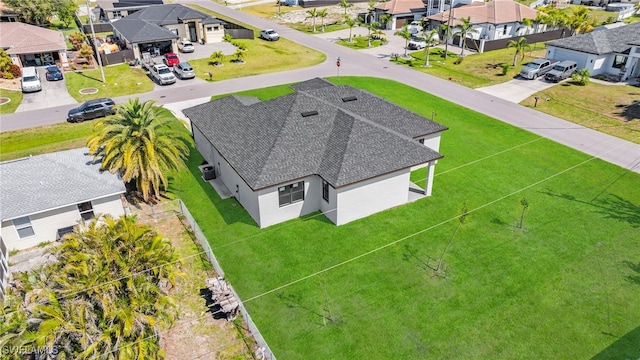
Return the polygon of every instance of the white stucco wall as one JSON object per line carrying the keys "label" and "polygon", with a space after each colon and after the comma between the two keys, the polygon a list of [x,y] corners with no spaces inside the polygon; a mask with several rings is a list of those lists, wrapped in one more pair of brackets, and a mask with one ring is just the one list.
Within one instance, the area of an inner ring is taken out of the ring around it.
{"label": "white stucco wall", "polygon": [[320,179],[320,211],[331,221],[335,224],[337,221],[337,213],[336,209],[337,205],[337,191],[333,186],[329,185],[329,201],[324,200],[322,197],[322,179]]}
{"label": "white stucco wall", "polygon": [[219,43],[223,41],[224,34],[225,34],[224,30],[224,26],[221,24],[203,24],[201,30],[204,34],[204,38],[207,44],[210,43]]}
{"label": "white stucco wall", "polygon": [[[416,141],[420,141],[422,139],[424,142],[424,146],[425,146],[437,152],[439,152],[441,134],[443,133],[439,132],[437,133],[431,134],[426,136],[422,138],[417,138]],[[411,167],[411,171],[414,171],[425,167],[428,166],[428,163],[424,163],[416,166]]]}
{"label": "white stucco wall", "polygon": [[[29,216],[34,235],[26,238],[19,238],[18,234],[11,220],[2,222],[1,234],[9,250],[17,249],[20,250],[35,246],[43,242],[56,240],[58,229],[76,225],[81,219],[77,204],[73,204],[56,209],[50,210],[35,214]],[[92,203],[94,215],[109,214],[115,217],[123,215],[124,211],[120,198],[120,194],[116,194],[104,198],[93,200]]]}
{"label": "white stucco wall", "polygon": [[336,224],[341,225],[396,206],[402,205],[408,201],[408,193],[410,178],[410,172],[408,168],[379,177],[337,189],[337,219]]}
{"label": "white stucco wall", "polygon": [[547,46],[547,58],[550,58],[560,60],[571,60],[576,61],[578,65],[578,69],[587,69],[592,76],[604,73],[611,73],[615,74],[619,73],[620,69],[612,67],[615,55],[611,54],[597,55],[584,53],[572,50],[559,48],[552,46]]}
{"label": "white stucco wall", "polygon": [[304,200],[280,207],[279,205],[278,186],[267,188],[258,191],[260,219],[259,223],[261,228],[267,227],[282,222],[300,217],[320,209],[320,202],[322,199],[322,181],[320,177],[314,175],[286,183],[279,186],[292,184],[300,181],[304,181],[305,190],[304,191]]}

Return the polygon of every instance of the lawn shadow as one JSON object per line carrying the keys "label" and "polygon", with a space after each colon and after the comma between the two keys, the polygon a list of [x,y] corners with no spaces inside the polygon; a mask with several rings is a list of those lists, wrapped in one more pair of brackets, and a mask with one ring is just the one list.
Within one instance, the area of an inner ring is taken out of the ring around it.
{"label": "lawn shadow", "polygon": [[640,285],[640,263],[633,263],[629,261],[623,261],[623,263],[633,271],[637,274],[635,275],[629,275],[625,278],[630,282],[634,284],[639,285]]}
{"label": "lawn shadow", "polygon": [[615,114],[624,117],[627,122],[631,121],[635,119],[640,119],[640,100],[635,100],[630,104],[622,104],[616,105],[616,108],[621,109],[621,110]]}
{"label": "lawn shadow", "polygon": [[[591,360],[600,360],[623,359],[640,359],[640,325],[633,330],[621,337],[616,341],[596,355],[591,358]],[[609,334],[602,333],[606,335],[611,335]]]}
{"label": "lawn shadow", "polygon": [[85,78],[89,79],[102,83],[102,80],[99,78],[94,77],[90,76],[88,76],[82,71],[77,71],[76,73],[81,76],[85,77]]}
{"label": "lawn shadow", "polygon": [[281,293],[277,295],[278,299],[284,303],[287,308],[292,309],[300,309],[312,315],[313,315],[313,324],[318,325],[322,327],[326,326],[327,323],[335,325],[340,325],[335,323],[332,319],[307,306],[302,303],[302,297],[299,295],[285,294]]}
{"label": "lawn shadow", "polygon": [[603,214],[606,218],[613,219],[629,223],[633,228],[640,228],[640,205],[631,202],[623,198],[618,195],[609,193],[608,196],[602,198],[598,197],[591,201],[587,201],[581,200],[570,194],[556,193],[552,190],[541,191],[541,193],[554,197],[570,201],[573,201],[592,206],[596,208],[598,213]]}

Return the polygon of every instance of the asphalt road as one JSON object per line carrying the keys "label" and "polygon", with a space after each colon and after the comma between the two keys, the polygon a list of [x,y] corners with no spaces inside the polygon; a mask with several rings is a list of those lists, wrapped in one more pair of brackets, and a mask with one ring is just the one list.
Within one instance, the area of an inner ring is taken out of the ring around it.
{"label": "asphalt road", "polygon": [[[201,98],[208,96],[301,81],[314,77],[337,76],[336,58],[341,57],[340,75],[372,76],[392,79],[456,103],[463,106],[581,151],[609,162],[640,173],[640,145],[598,132],[555,117],[544,114],[483,92],[461,86],[453,82],[441,79],[390,63],[388,59],[348,49],[321,38],[308,35],[286,27],[204,0],[178,0],[174,2],[196,4],[260,28],[275,28],[283,37],[325,53],[328,60],[321,64],[310,68],[234,79],[212,83],[195,83],[182,87],[177,91],[169,87],[148,93],[137,95],[143,100],[154,99],[160,104],[167,104]],[[4,131],[35,126],[63,121],[69,106],[59,106],[53,108],[6,115],[0,121],[0,131]],[[127,97],[114,99],[118,102],[126,101]]]}

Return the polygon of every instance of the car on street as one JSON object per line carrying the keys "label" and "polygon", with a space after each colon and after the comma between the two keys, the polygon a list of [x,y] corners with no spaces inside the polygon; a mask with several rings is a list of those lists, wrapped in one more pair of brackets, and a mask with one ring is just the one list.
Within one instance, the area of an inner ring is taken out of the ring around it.
{"label": "car on street", "polygon": [[259,37],[265,40],[270,41],[275,41],[279,40],[279,35],[275,30],[271,29],[265,29],[260,31],[260,33]]}
{"label": "car on street", "polygon": [[412,34],[416,34],[420,32],[422,32],[423,28],[420,22],[421,21],[412,21],[407,27],[410,33]]}
{"label": "car on street", "polygon": [[151,78],[158,82],[161,85],[165,85],[172,84],[176,82],[176,78],[169,67],[163,64],[156,64],[149,69]]}
{"label": "car on street", "polygon": [[195,48],[192,42],[188,40],[181,40],[177,42],[178,49],[179,51],[185,53],[190,53],[194,52]]}
{"label": "car on street", "polygon": [[175,53],[171,52],[170,53],[166,53],[163,60],[167,67],[172,67],[177,64],[181,62],[180,61],[178,57]]}
{"label": "car on street", "polygon": [[180,62],[180,63],[174,66],[173,70],[176,76],[181,79],[190,79],[195,77],[195,73],[193,69],[189,63],[187,62]]}
{"label": "car on street", "polygon": [[87,101],[79,107],[69,110],[67,118],[67,121],[72,122],[79,122],[116,114],[115,103],[111,98],[100,98]]}
{"label": "car on street", "polygon": [[51,65],[46,68],[46,80],[49,81],[54,81],[63,80],[63,76],[62,72],[59,67],[55,65]]}

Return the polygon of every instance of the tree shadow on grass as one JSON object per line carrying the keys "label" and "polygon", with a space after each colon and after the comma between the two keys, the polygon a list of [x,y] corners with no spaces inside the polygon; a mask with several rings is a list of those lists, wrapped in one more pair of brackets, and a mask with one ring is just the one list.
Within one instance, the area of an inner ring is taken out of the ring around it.
{"label": "tree shadow on grass", "polygon": [[635,360],[640,358],[640,326],[626,334],[596,355],[591,358],[591,360],[611,360],[618,359],[622,360],[627,359],[631,359]]}
{"label": "tree shadow on grass", "polygon": [[631,202],[615,194],[608,194],[608,196],[602,198],[598,197],[591,201],[587,201],[581,200],[570,194],[557,193],[549,189],[541,192],[547,195],[592,206],[597,209],[596,211],[602,214],[607,218],[613,219],[629,223],[633,228],[640,228],[640,205]]}
{"label": "tree shadow on grass", "polygon": [[[640,263],[634,263],[627,261],[622,262],[637,274],[633,275],[629,275],[626,277],[628,281],[634,284],[639,285],[640,285]],[[640,342],[638,342],[639,346],[640,349]]]}
{"label": "tree shadow on grass", "polygon": [[620,104],[615,107],[621,110],[615,114],[624,117],[627,122],[631,121],[635,119],[640,119],[640,100],[635,100],[628,104]]}

